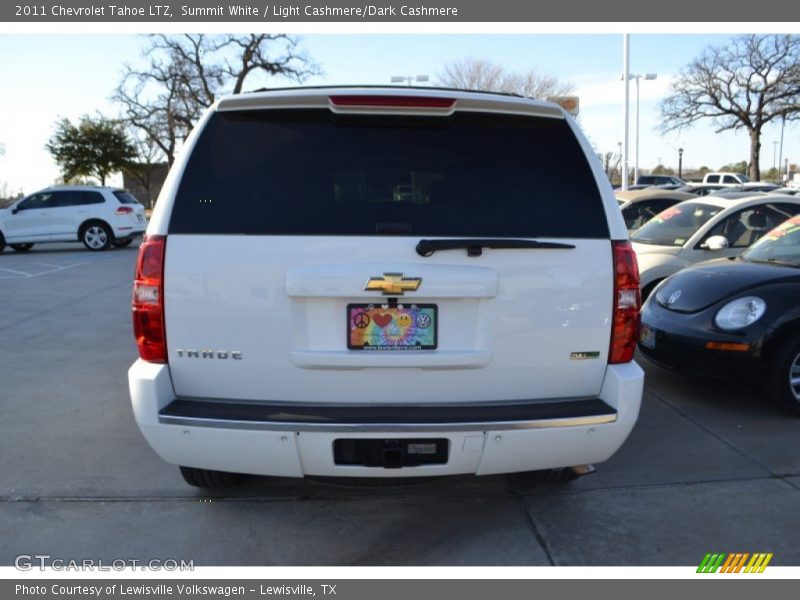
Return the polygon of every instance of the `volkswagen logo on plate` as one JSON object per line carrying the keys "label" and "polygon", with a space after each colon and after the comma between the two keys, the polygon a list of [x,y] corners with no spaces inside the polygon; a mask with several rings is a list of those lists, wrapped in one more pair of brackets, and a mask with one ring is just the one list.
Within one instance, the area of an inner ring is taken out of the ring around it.
{"label": "volkswagen logo on plate", "polygon": [[669,296],[667,303],[671,305],[675,303],[680,297],[682,292],[681,290],[677,290]]}

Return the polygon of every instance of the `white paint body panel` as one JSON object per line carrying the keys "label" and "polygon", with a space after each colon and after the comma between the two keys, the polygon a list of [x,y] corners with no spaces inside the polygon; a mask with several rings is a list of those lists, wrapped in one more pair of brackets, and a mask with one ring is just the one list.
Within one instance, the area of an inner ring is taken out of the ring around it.
{"label": "white paint body panel", "polygon": [[[467,257],[465,250],[441,251],[426,259],[415,254],[416,238],[228,236],[168,236],[164,294],[170,367],[176,391],[180,396],[275,401],[395,403],[401,402],[482,401],[596,396],[602,385],[609,345],[612,304],[611,246],[608,240],[570,240],[577,248],[560,250],[485,250],[481,257]],[[347,350],[347,303],[385,303],[380,293],[362,290],[369,277],[397,271],[423,280],[418,290],[406,294],[400,301],[438,304],[438,350],[373,353]],[[242,352],[242,360],[178,356],[177,349]],[[599,352],[597,359],[572,360],[573,352]],[[461,369],[456,378],[450,369]]]}

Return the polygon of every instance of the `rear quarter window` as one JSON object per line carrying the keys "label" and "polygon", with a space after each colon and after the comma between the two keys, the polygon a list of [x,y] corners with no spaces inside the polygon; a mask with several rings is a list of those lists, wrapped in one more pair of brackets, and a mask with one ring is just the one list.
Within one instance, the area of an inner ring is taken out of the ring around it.
{"label": "rear quarter window", "polygon": [[140,204],[140,202],[131,194],[129,192],[117,190],[113,192],[114,195],[121,204]]}
{"label": "rear quarter window", "polygon": [[371,235],[390,233],[425,236],[608,238],[609,232],[600,192],[586,157],[565,120],[458,112],[450,117],[340,116],[323,109],[216,112],[201,133],[186,166],[170,216],[169,233],[186,234],[315,235]]}

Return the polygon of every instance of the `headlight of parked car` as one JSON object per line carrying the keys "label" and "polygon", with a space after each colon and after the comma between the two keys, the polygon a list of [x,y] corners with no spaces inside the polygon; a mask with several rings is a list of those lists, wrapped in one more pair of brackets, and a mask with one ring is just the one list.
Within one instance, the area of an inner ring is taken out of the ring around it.
{"label": "headlight of parked car", "polygon": [[743,297],[734,300],[723,306],[718,312],[715,318],[715,324],[720,328],[726,330],[731,330],[740,329],[754,323],[762,317],[766,309],[766,305],[765,301],[757,297]]}

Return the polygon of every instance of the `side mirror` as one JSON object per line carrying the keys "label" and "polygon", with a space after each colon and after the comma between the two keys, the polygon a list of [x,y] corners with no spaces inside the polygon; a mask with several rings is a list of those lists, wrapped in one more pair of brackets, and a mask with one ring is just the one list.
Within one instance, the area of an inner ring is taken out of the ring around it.
{"label": "side mirror", "polygon": [[725,249],[730,246],[729,242],[725,236],[719,235],[710,236],[706,241],[701,247],[708,250],[715,251]]}
{"label": "side mirror", "polygon": [[18,207],[14,207],[11,211],[12,215],[14,215],[18,213],[20,209]]}

